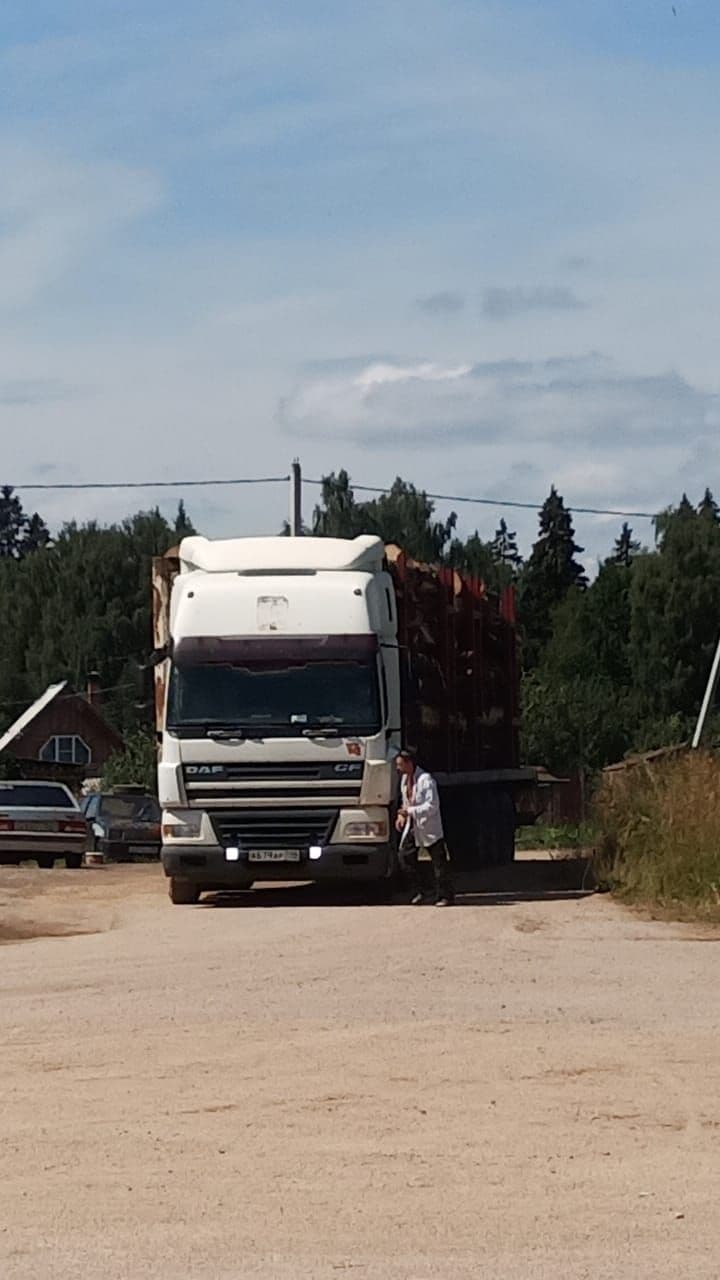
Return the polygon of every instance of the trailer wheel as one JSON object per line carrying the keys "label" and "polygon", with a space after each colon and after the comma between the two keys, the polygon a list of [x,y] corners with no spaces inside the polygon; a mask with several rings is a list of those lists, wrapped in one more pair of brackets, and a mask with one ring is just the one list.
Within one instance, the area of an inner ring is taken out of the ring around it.
{"label": "trailer wheel", "polygon": [[514,861],[515,843],[515,813],[512,795],[506,790],[497,789],[487,795],[486,826],[487,841],[485,848],[485,865],[498,867],[510,865]]}
{"label": "trailer wheel", "polygon": [[177,877],[171,877],[169,885],[169,895],[172,903],[176,905],[195,905],[199,900],[201,891],[199,886],[183,878]]}
{"label": "trailer wheel", "polygon": [[65,859],[66,867],[69,869],[80,869],[82,865],[83,855],[78,853],[73,854],[66,854]]}
{"label": "trailer wheel", "polygon": [[54,868],[55,862],[54,856],[46,854],[47,855],[37,855],[36,859],[38,867],[42,869],[50,869]]}
{"label": "trailer wheel", "polygon": [[490,785],[477,787],[471,796],[466,796],[463,834],[466,840],[457,846],[460,856],[457,860],[459,869],[471,871],[483,868],[505,866],[511,864],[514,858],[515,832],[515,810],[511,793],[503,788]]}

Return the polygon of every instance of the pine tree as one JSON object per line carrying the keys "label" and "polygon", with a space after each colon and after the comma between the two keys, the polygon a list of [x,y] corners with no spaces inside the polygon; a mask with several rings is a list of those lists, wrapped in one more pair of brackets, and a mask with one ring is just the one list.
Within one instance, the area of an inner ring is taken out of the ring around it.
{"label": "pine tree", "polygon": [[47,546],[50,542],[50,533],[45,523],[37,512],[27,519],[20,546],[20,555],[23,557]]}
{"label": "pine tree", "polygon": [[690,521],[694,519],[697,513],[684,492],[677,507],[669,507],[658,515],[654,521],[657,545],[661,548],[668,527],[673,524],[677,525],[678,521]]}
{"label": "pine tree", "polygon": [[698,506],[698,514],[702,517],[709,520],[714,523],[718,523],[720,519],[720,509],[715,501],[712,493],[708,486],[706,488],[703,497]]}
{"label": "pine tree", "polygon": [[19,558],[21,541],[25,523],[25,519],[20,500],[14,493],[12,487],[5,485],[0,491],[0,557],[14,559]]}
{"label": "pine tree", "polygon": [[48,545],[50,537],[47,527],[39,515],[26,516],[20,500],[11,486],[3,486],[0,490],[0,558],[18,560]]}
{"label": "pine tree", "polygon": [[553,632],[553,612],[573,588],[584,589],[587,585],[587,578],[583,568],[576,558],[584,549],[576,544],[571,514],[553,485],[539,515],[539,535],[522,575],[520,595],[520,616],[523,634],[523,663],[528,671],[536,666]]}
{"label": "pine tree", "polygon": [[186,537],[195,535],[197,531],[187,514],[183,498],[179,500],[178,506],[174,524],[174,531],[179,541]]}
{"label": "pine tree", "polygon": [[621,533],[616,540],[611,555],[606,563],[619,565],[628,568],[640,550],[640,543],[632,537],[633,530],[626,521],[622,527]]}
{"label": "pine tree", "polygon": [[494,564],[501,570],[500,577],[505,578],[508,582],[516,580],[522,563],[522,558],[518,549],[516,532],[508,530],[507,523],[502,517],[493,539],[489,545]]}

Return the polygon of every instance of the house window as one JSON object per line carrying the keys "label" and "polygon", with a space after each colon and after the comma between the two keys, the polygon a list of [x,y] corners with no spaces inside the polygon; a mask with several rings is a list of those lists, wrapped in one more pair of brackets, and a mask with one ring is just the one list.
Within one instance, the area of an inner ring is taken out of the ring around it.
{"label": "house window", "polygon": [[57,735],[48,740],[39,753],[39,759],[49,763],[64,763],[82,765],[88,764],[91,759],[91,751],[83,739],[77,735]]}

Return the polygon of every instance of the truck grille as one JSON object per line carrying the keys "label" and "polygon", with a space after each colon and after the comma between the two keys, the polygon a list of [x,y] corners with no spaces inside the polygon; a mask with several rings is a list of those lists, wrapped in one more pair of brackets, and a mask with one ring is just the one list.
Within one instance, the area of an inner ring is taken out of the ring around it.
{"label": "truck grille", "polygon": [[357,803],[361,792],[363,773],[363,761],[273,762],[264,761],[217,765],[186,765],[183,773],[189,803],[209,802],[212,808],[244,801],[279,800],[324,804]]}
{"label": "truck grille", "polygon": [[349,761],[249,762],[220,765],[189,764],[184,767],[185,782],[190,785],[211,782],[254,782],[297,781],[362,780],[363,761]]}
{"label": "truck grille", "polygon": [[313,845],[326,844],[329,840],[338,817],[338,810],[320,809],[308,809],[296,810],[273,809],[275,810],[235,811],[213,814],[212,819],[219,843],[225,847],[236,846],[242,849],[307,848]]}

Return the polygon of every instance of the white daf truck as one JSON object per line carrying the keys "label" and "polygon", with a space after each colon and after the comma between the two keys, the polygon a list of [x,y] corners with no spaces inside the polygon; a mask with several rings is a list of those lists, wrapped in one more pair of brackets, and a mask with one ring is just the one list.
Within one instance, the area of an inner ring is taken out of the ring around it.
{"label": "white daf truck", "polygon": [[[396,790],[394,759],[400,745],[414,746],[441,781],[447,828],[456,809],[466,828],[485,814],[483,837],[452,838],[453,851],[484,861],[506,861],[513,856],[514,824],[513,788],[529,782],[529,771],[518,769],[514,622],[467,580],[416,564],[370,535],[351,540],[275,537],[210,541],[201,537],[186,538],[176,553],[155,562],[154,595],[160,800],[162,807],[162,860],[173,903],[195,903],[204,890],[244,889],[257,880],[363,881],[380,885],[394,874],[396,862],[393,818]],[[485,658],[467,656],[466,627],[482,630]]]}

